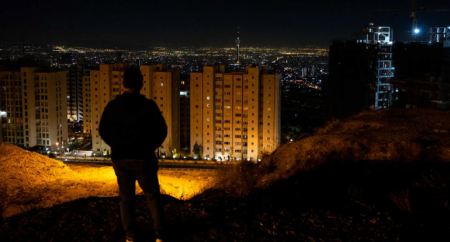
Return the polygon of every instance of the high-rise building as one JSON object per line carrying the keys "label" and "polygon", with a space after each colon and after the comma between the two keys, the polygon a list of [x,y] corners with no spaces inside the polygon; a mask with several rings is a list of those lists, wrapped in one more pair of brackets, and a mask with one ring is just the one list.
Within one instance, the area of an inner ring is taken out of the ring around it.
{"label": "high-rise building", "polygon": [[445,39],[440,42],[433,42],[424,44],[423,42],[412,42],[408,43],[400,42],[396,42],[393,47],[393,63],[395,63],[395,77],[391,82],[393,86],[393,99],[394,105],[401,108],[410,107],[414,107],[440,109],[446,109],[450,108],[450,53],[450,40]]}
{"label": "high-rise building", "polygon": [[54,147],[58,144],[61,148],[68,139],[66,84],[66,71],[54,71],[41,69],[38,67],[21,67],[20,69],[7,71],[0,71],[1,88],[0,89],[0,114],[2,117],[1,127],[2,131],[2,141],[27,148],[36,147]]}
{"label": "high-rise building", "polygon": [[306,77],[307,75],[307,67],[303,67],[302,72],[302,77]]}
{"label": "high-rise building", "polygon": [[[144,81],[141,93],[144,96],[155,101],[164,117],[168,126],[168,136],[157,152],[162,156],[167,156],[179,151],[179,115],[180,111],[179,108],[180,76],[179,71],[167,70],[164,65],[142,65],[140,68]],[[84,82],[83,90],[90,90],[90,98],[84,93],[84,100],[91,100],[84,104],[84,117],[86,123],[90,123],[90,129],[88,125],[84,125],[84,132],[88,133],[90,131],[92,135],[93,152],[105,155],[111,152],[110,148],[101,138],[98,131],[101,116],[106,105],[117,96],[122,94],[124,90],[122,84],[124,71],[130,68],[127,63],[116,63],[114,64],[101,64],[99,70],[91,70],[90,77],[84,77]]]}
{"label": "high-rise building", "polygon": [[393,91],[391,81],[394,76],[394,72],[392,48],[391,28],[386,26],[375,26],[371,22],[368,27],[364,29],[361,39],[346,41],[334,41],[330,48],[329,61],[329,76],[328,83],[324,84],[330,92],[330,116],[336,118],[345,118],[371,108],[375,110],[392,107],[392,95]]}
{"label": "high-rise building", "polygon": [[[89,79],[84,77],[85,84],[84,86],[84,90],[90,90],[90,103],[84,103],[84,120],[90,120],[85,123],[91,123],[90,132],[91,130],[93,152],[97,154],[104,155],[110,154],[110,148],[101,138],[98,131],[101,117],[102,114],[109,101],[110,101],[123,92],[122,82],[123,78],[123,72],[129,68],[128,63],[117,63],[113,64],[101,64],[98,70],[91,70]],[[89,131],[89,127],[84,125],[84,132]],[[90,86],[86,86],[86,81],[90,80]],[[84,92],[85,101],[87,96]],[[92,111],[87,112],[88,109]]]}
{"label": "high-rise building", "polygon": [[68,103],[67,112],[67,119],[74,121],[79,121],[83,120],[83,76],[89,75],[89,69],[82,65],[75,65],[66,71],[67,75],[66,79],[67,85],[67,105]]}
{"label": "high-rise building", "polygon": [[255,161],[265,154],[273,151],[280,145],[280,103],[279,74],[268,74],[267,66],[247,66],[245,72],[237,72],[225,73],[225,65],[217,65],[213,66],[204,66],[202,73],[191,73],[190,82],[191,141],[190,143],[192,152],[195,145],[201,146],[201,157],[197,157],[194,153],[194,158],[226,160],[232,159],[239,160],[243,159]]}
{"label": "high-rise building", "polygon": [[190,97],[190,76],[181,76],[180,95],[180,148],[185,152],[190,153]]}
{"label": "high-rise building", "polygon": [[90,75],[83,75],[82,78],[82,89],[83,105],[82,103],[83,109],[83,134],[87,135],[91,134],[92,130],[92,119],[91,98],[91,86]]}

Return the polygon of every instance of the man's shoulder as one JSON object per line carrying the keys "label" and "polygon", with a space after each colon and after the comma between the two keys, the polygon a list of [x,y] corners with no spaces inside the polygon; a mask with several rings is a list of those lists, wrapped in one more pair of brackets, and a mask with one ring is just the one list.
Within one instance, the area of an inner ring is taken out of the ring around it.
{"label": "man's shoulder", "polygon": [[147,105],[152,106],[156,105],[156,102],[151,99],[146,98],[143,94],[142,96],[144,100]]}
{"label": "man's shoulder", "polygon": [[116,97],[108,102],[108,105],[115,105],[122,97],[121,96],[123,95],[117,95]]}

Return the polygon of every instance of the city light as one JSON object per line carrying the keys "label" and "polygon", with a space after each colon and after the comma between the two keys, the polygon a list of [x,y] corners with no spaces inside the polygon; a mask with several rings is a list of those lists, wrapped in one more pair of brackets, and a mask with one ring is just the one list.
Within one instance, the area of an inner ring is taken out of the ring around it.
{"label": "city light", "polygon": [[415,30],[414,28],[414,33],[417,34],[421,31],[420,30],[416,28]]}

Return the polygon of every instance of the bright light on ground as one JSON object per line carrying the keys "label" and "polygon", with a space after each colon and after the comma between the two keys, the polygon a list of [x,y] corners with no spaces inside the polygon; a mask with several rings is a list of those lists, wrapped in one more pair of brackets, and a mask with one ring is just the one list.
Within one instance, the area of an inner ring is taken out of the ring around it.
{"label": "bright light on ground", "polygon": [[[180,171],[160,170],[158,173],[158,177],[162,193],[172,196],[178,199],[188,199],[200,193],[209,186],[213,179],[215,172],[209,171]],[[84,181],[94,184],[104,184],[99,188],[90,190],[95,193],[90,196],[117,196],[117,185],[116,176],[112,167],[111,166],[91,165],[69,165],[70,168]],[[138,194],[142,192],[141,188],[137,185],[136,193]],[[110,192],[114,190],[114,194]]]}
{"label": "bright light on ground", "polygon": [[[3,215],[7,217],[28,211],[34,208],[45,208],[79,199],[91,197],[113,197],[118,196],[118,187],[116,177],[112,166],[82,164],[72,165],[66,165],[62,162],[32,152],[28,152],[15,146],[0,142],[0,185],[6,184],[6,192],[0,195],[11,201]],[[179,199],[188,199],[200,193],[212,184],[216,172],[210,171],[181,171],[159,170],[158,176],[161,192]],[[141,194],[142,190],[136,185],[136,193]],[[27,196],[16,196],[20,193]]]}

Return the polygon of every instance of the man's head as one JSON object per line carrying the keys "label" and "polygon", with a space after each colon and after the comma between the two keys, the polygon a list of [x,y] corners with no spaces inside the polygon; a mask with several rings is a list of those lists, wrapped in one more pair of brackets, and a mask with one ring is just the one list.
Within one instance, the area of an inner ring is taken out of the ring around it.
{"label": "man's head", "polygon": [[126,71],[125,71],[124,75],[123,84],[124,88],[131,90],[135,92],[139,92],[143,86],[143,75],[142,75],[140,70],[135,69],[131,69]]}

